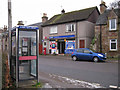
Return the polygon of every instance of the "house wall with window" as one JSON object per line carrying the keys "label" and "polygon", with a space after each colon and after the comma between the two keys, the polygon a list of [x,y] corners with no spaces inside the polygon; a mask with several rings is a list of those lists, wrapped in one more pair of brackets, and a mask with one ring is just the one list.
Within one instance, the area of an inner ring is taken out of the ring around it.
{"label": "house wall with window", "polygon": [[[101,22],[99,24],[95,26],[95,31],[96,45],[96,49],[94,49],[98,52],[100,52],[100,46],[100,44],[102,48],[101,49],[102,49],[102,53],[107,53],[107,56],[110,57],[117,57],[119,52],[120,52],[120,48],[119,50],[120,47],[118,37],[120,29],[119,26],[120,26],[119,21],[118,15],[116,14],[117,12],[117,10],[111,10],[104,12],[101,16],[98,21],[100,21],[100,18],[102,22],[103,19],[103,23]],[[101,44],[100,43],[100,29],[101,31]],[[103,18],[104,16],[108,18]],[[104,23],[105,22],[106,22],[106,24]],[[104,20],[105,20],[107,21],[105,21]]]}
{"label": "house wall with window", "polygon": [[[72,11],[73,12],[64,13],[56,15],[55,15],[43,25],[43,45],[46,51],[47,54],[54,54],[52,53],[56,52],[56,54],[70,54],[72,53],[74,49],[81,48],[89,48],[92,40],[94,36],[94,29],[95,23],[99,15],[99,11],[98,11],[97,7],[90,7],[92,8],[87,8],[82,10]],[[44,44],[45,44],[47,45],[44,46]],[[45,42],[47,43],[44,43]]]}
{"label": "house wall with window", "polygon": [[[75,48],[81,48],[80,47],[80,40],[84,40],[83,44],[84,43],[83,49],[84,48],[89,48],[90,46],[90,44],[94,36],[94,24],[88,21],[82,21],[80,22],[67,23],[63,24],[55,25],[44,27],[43,29],[44,33],[43,31],[44,38],[43,36],[44,42],[42,43],[46,42],[47,44],[46,43],[46,48],[50,48],[50,40],[51,42],[53,40],[49,38],[50,37],[60,36],[64,36],[75,35],[76,37],[76,26],[77,28],[77,37],[78,43],[75,43]],[[54,40],[53,41],[58,40],[61,40],[59,39],[64,40],[74,41],[77,39],[74,37],[67,37],[63,38],[59,38],[53,39]],[[49,53],[49,49],[47,49],[47,53]],[[77,47],[76,46],[76,44],[78,44]],[[55,41],[57,42],[59,41]]]}

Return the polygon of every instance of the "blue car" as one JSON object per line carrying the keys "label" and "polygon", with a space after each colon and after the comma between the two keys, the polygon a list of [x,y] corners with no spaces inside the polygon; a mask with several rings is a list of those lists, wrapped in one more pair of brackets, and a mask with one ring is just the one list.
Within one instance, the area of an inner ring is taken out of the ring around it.
{"label": "blue car", "polygon": [[71,56],[73,61],[80,60],[78,59],[85,60],[93,60],[95,62],[102,61],[106,60],[106,58],[105,54],[100,53],[96,53],[87,48],[78,48],[80,49],[75,49],[74,52],[73,51]]}

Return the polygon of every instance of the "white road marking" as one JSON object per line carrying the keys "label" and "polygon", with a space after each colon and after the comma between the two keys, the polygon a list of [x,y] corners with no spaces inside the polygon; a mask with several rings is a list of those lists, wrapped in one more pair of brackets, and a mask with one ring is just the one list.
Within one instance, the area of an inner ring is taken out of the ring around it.
{"label": "white road marking", "polygon": [[117,86],[109,85],[110,88],[117,88]]}
{"label": "white road marking", "polygon": [[52,74],[48,74],[51,76],[49,77],[56,78],[57,78],[63,82],[66,82],[71,84],[78,85],[79,87],[79,85],[84,87],[85,88],[106,88],[102,86],[99,85],[101,84],[95,83],[91,83],[84,81],[77,80],[70,78],[56,75]]}

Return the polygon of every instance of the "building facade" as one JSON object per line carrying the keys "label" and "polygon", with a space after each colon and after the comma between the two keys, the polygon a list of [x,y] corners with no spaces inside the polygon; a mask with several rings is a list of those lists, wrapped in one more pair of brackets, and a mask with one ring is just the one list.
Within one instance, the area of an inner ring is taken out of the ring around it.
{"label": "building facade", "polygon": [[[110,57],[117,57],[120,52],[120,40],[119,42],[120,35],[119,37],[120,33],[120,8],[119,8],[108,10],[106,7],[103,12],[102,10],[103,14],[102,12],[98,19],[96,23],[95,30],[95,36],[96,40],[95,47],[96,45],[95,50],[95,51],[105,53],[107,53],[107,56]],[[100,3],[104,6],[106,5],[104,3]]]}
{"label": "building facade", "polygon": [[97,7],[93,7],[89,8],[81,10],[66,13],[64,12],[66,11],[62,10],[61,14],[56,15],[54,16],[45,23],[42,25],[43,29],[43,47],[47,54],[52,54],[56,53],[57,54],[72,53],[73,49],[78,48],[89,48],[92,40],[94,36],[94,27],[97,19],[99,15],[99,11],[98,11]]}

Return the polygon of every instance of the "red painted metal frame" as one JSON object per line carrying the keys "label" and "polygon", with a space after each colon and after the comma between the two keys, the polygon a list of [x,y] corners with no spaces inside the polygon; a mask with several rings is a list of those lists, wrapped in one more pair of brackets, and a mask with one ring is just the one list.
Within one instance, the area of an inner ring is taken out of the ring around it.
{"label": "red painted metal frame", "polygon": [[37,56],[19,56],[19,60],[36,60],[37,58]]}

